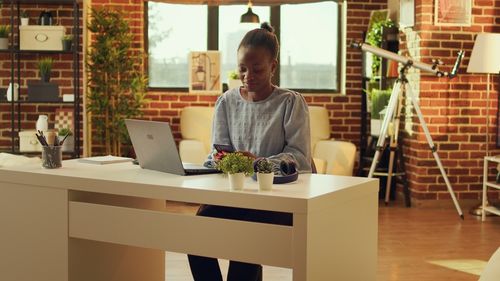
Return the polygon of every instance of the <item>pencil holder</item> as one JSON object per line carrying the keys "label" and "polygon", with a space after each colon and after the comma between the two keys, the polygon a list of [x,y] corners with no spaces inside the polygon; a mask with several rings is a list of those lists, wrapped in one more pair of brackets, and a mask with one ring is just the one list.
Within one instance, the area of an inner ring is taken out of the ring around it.
{"label": "pencil holder", "polygon": [[43,146],[42,149],[42,167],[49,169],[59,168],[62,167],[62,146]]}

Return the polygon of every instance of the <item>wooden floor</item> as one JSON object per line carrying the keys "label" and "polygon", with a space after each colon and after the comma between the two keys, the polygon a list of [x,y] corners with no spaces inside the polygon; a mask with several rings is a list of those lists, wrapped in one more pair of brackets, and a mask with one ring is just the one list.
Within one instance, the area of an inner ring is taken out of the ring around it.
{"label": "wooden floor", "polygon": [[[464,267],[482,261],[486,262],[493,253],[500,245],[500,217],[487,217],[487,222],[481,222],[479,217],[468,215],[464,208],[465,221],[460,219],[455,209],[439,209],[407,208],[396,206],[385,207],[382,202],[379,209],[379,225],[378,260],[377,281],[425,281],[430,280],[443,281],[447,280],[460,281],[476,281],[480,278],[476,275],[432,264],[432,261],[450,260],[458,262]],[[185,281],[192,280],[185,255],[173,253],[167,253],[166,258],[167,268],[166,281]],[[264,281],[291,281],[291,270],[271,267],[264,267]],[[176,204],[170,204],[170,209],[185,213],[195,212],[196,207]],[[223,271],[227,270],[227,261],[220,261]]]}

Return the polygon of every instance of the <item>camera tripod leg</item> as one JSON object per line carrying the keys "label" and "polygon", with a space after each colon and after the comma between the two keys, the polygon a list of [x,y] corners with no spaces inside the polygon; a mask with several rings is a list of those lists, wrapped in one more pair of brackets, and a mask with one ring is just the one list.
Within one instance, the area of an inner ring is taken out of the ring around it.
{"label": "camera tripod leg", "polygon": [[428,144],[442,175],[447,187],[448,192],[449,192],[454,204],[457,211],[462,219],[463,221],[464,217],[463,214],[450,183],[437,152],[437,149],[434,144],[430,135],[428,128],[424,119],[418,103],[415,97],[411,92],[411,89],[407,88],[407,95],[410,99],[412,104],[414,107],[421,125],[425,134]]}
{"label": "camera tripod leg", "polygon": [[[393,119],[393,125],[394,131],[390,139],[390,150],[389,165],[387,177],[386,189],[385,200],[385,204],[387,205],[389,201],[389,196],[391,191],[391,187],[393,174],[394,163],[396,150],[397,150],[399,134],[400,119],[402,107],[403,96],[399,94],[398,97],[397,109],[395,112],[396,114]],[[404,94],[405,87],[405,83],[401,83],[401,89]]]}
{"label": "camera tripod leg", "polygon": [[401,88],[401,82],[398,80],[395,84],[392,91],[387,108],[386,113],[384,117],[379,136],[377,143],[376,151],[374,156],[372,162],[368,176],[368,178],[372,178],[379,160],[380,155],[381,151],[383,151],[385,143],[385,138],[386,140],[389,124],[393,118],[395,110],[399,100],[399,96]]}

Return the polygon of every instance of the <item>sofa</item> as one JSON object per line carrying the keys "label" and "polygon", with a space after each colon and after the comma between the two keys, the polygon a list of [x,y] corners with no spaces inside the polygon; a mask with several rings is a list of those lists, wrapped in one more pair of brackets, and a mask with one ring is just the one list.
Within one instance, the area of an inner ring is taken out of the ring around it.
{"label": "sofa", "polygon": [[[309,106],[309,110],[311,127],[311,142],[312,154],[317,173],[351,176],[353,171],[356,154],[356,149],[355,145],[349,142],[330,139],[330,126],[328,112],[325,107],[315,106]],[[214,108],[210,107],[190,106],[184,108],[181,113],[180,123],[180,127],[182,139],[179,144],[179,150],[181,158],[183,162],[200,164],[204,162],[211,149],[211,132]]]}

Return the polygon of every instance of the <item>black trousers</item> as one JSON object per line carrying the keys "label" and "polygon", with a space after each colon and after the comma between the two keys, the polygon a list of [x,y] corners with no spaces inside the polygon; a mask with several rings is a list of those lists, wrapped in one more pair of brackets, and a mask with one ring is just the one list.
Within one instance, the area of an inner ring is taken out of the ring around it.
{"label": "black trousers", "polygon": [[[291,213],[267,211],[229,207],[210,205],[202,205],[198,210],[197,215],[202,216],[239,220],[254,222],[266,223],[291,226],[293,223],[293,217]],[[195,281],[222,281],[222,275],[216,258],[205,257],[192,255],[188,255],[191,271]],[[234,261],[230,261],[227,279],[227,281],[262,281],[262,265]]]}

